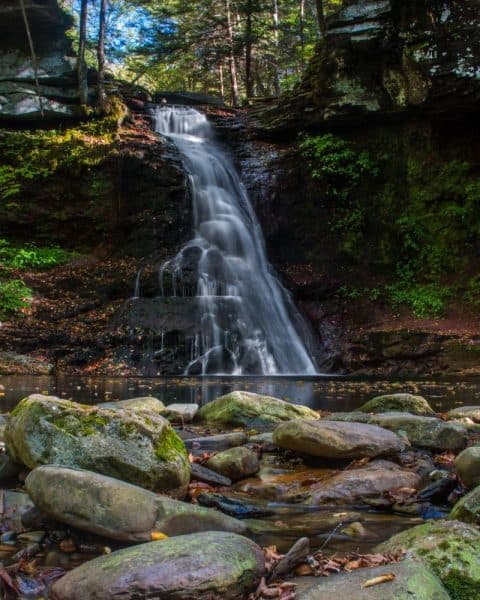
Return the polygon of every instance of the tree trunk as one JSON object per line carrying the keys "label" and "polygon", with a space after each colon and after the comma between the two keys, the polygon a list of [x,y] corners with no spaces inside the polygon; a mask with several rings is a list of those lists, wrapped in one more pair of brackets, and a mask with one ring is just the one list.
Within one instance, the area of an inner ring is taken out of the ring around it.
{"label": "tree trunk", "polygon": [[230,0],[225,0],[225,5],[227,24],[227,28],[229,47],[229,54],[228,59],[230,75],[232,103],[233,106],[238,106],[239,102],[238,83],[237,73],[234,49],[234,32],[230,7]]}
{"label": "tree trunk", "polygon": [[299,29],[301,49],[301,55],[300,59],[301,69],[303,71],[305,67],[305,0],[300,0],[300,4],[299,9],[300,9],[299,16]]}
{"label": "tree trunk", "polygon": [[273,10],[272,14],[273,22],[273,30],[274,38],[275,54],[272,61],[274,70],[273,77],[273,82],[274,92],[276,96],[280,96],[280,81],[278,60],[279,52],[279,13],[278,0],[273,0]]}
{"label": "tree trunk", "polygon": [[219,77],[220,93],[222,100],[224,99],[225,92],[224,87],[224,83],[223,66],[221,62],[218,66]]}
{"label": "tree trunk", "polygon": [[80,102],[81,106],[86,106],[88,102],[88,93],[87,70],[85,60],[86,33],[87,27],[87,0],[81,0],[79,34],[79,44],[77,64],[78,79]]}
{"label": "tree trunk", "polygon": [[325,34],[326,28],[325,14],[324,11],[323,0],[316,0],[317,16],[318,23],[319,29],[322,34],[322,36]]}
{"label": "tree trunk", "polygon": [[107,0],[100,0],[99,28],[97,49],[98,69],[98,105],[102,108],[104,108],[106,103],[105,80],[105,42],[106,22]]}
{"label": "tree trunk", "polygon": [[251,0],[248,0],[246,7],[246,18],[245,41],[245,70],[246,92],[247,100],[254,96],[254,85],[252,73],[252,48],[253,44],[252,33],[252,9]]}
{"label": "tree trunk", "polygon": [[39,107],[40,115],[44,117],[43,101],[42,99],[39,81],[38,72],[38,65],[31,32],[27,14],[25,7],[24,0],[20,0],[20,5],[25,27],[30,49],[35,80],[37,94],[39,103]]}

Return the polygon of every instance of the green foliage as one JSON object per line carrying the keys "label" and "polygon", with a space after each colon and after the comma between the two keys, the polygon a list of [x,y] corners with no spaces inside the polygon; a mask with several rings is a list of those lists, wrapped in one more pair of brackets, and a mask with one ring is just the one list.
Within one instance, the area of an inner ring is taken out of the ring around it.
{"label": "green foliage", "polygon": [[20,314],[22,310],[27,309],[30,305],[32,300],[33,294],[31,289],[27,287],[23,281],[18,279],[14,279],[12,280],[0,282],[0,319],[5,319]]}
{"label": "green foliage", "polygon": [[47,269],[69,261],[74,254],[71,252],[57,246],[38,247],[33,244],[29,244],[22,247],[13,247],[5,239],[0,239],[0,264],[7,268],[24,269]]}
{"label": "green foliage", "polygon": [[466,301],[472,305],[476,307],[480,307],[480,273],[468,280],[467,284],[467,288],[464,295]]}
{"label": "green foliage", "polygon": [[444,311],[446,302],[452,291],[450,287],[437,284],[426,284],[428,285],[417,284],[413,282],[400,281],[386,287],[386,290],[389,295],[393,308],[398,308],[403,305],[411,309],[414,316],[418,318],[440,317]]}
{"label": "green foliage", "polygon": [[0,201],[4,202],[3,208],[8,210],[12,199],[19,203],[22,191],[30,185],[39,183],[56,174],[77,175],[81,172],[99,164],[111,150],[114,143],[119,119],[118,101],[111,109],[110,114],[103,119],[95,121],[68,130],[0,131]]}

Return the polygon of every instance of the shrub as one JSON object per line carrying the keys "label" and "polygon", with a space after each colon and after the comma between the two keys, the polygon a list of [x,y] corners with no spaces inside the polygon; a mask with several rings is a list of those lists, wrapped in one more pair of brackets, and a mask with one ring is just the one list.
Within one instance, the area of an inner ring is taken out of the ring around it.
{"label": "shrub", "polygon": [[0,319],[5,319],[16,315],[30,306],[33,296],[32,290],[21,280],[17,279],[0,282]]}
{"label": "shrub", "polygon": [[69,261],[75,253],[73,253],[57,246],[38,247],[32,244],[26,245],[22,247],[12,247],[5,239],[0,239],[0,260],[3,266],[19,269],[47,269]]}

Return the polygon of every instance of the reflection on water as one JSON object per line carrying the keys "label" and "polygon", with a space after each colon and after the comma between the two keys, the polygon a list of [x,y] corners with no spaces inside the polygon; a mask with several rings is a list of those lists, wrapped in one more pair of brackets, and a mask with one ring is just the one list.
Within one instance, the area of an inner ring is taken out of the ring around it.
{"label": "reflection on water", "polygon": [[167,404],[175,402],[204,404],[225,393],[235,390],[244,390],[272,396],[318,409],[337,411],[348,411],[353,410],[372,397],[383,393],[408,392],[425,396],[435,410],[442,411],[457,405],[480,405],[480,379],[437,381],[356,380],[344,378],[328,378],[316,377],[303,379],[286,377],[245,377],[125,378],[61,376],[57,377],[9,376],[0,379],[6,390],[0,400],[0,410],[5,412],[13,408],[20,399],[32,393],[46,393],[75,401],[89,404],[148,395],[153,395]]}

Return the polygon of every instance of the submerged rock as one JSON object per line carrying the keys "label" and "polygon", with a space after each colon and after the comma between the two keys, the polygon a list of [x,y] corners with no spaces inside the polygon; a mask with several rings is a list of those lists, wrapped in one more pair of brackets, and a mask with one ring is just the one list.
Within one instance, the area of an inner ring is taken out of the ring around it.
{"label": "submerged rock", "polygon": [[478,600],[480,596],[480,531],[476,528],[461,522],[453,521],[432,521],[401,532],[376,548],[378,552],[398,551],[402,549],[407,549],[409,553],[429,566],[442,582],[453,600]]}
{"label": "submerged rock", "polygon": [[455,459],[455,469],[458,475],[465,486],[471,487],[480,485],[480,446],[472,446],[462,451]]}
{"label": "submerged rock", "polygon": [[418,415],[433,415],[434,411],[423,397],[414,395],[407,393],[398,393],[379,396],[372,399],[361,406],[358,410],[367,413],[384,413],[390,411],[402,411]]}
{"label": "submerged rock", "polygon": [[480,484],[459,500],[453,508],[450,514],[450,519],[458,520],[473,524],[480,525]]}
{"label": "submerged rock", "polygon": [[[335,574],[327,578],[309,578],[289,580],[299,584],[299,588],[295,596],[296,600],[329,600],[333,597],[341,599],[347,598],[351,600],[405,600],[449,600],[450,596],[436,575],[422,563],[413,559],[409,559],[401,562],[373,568],[363,568],[347,573]],[[390,573],[395,576],[394,580],[385,584],[362,589],[362,586],[366,581]]]}
{"label": "submerged rock", "polygon": [[215,532],[209,532],[183,536],[124,549],[88,562],[70,572],[53,585],[52,600],[87,600],[141,598],[160,598],[164,600],[191,600],[195,599],[214,600],[240,600],[247,597],[249,592],[254,591],[265,572],[265,564],[263,552],[255,543],[240,535]]}
{"label": "submerged rock", "polygon": [[300,418],[318,419],[318,414],[308,407],[289,403],[276,398],[243,391],[235,391],[220,397],[201,408],[198,414],[199,419],[206,422],[234,426],[242,426],[252,428],[265,428],[280,422]]}
{"label": "submerged rock", "polygon": [[165,409],[165,405],[158,399],[151,396],[144,396],[146,397],[141,397],[111,402],[106,402],[98,404],[98,408],[115,409],[128,409],[136,412],[147,411],[157,413],[162,413]]}
{"label": "submerged rock", "polygon": [[401,468],[394,463],[383,460],[377,460],[363,468],[345,470],[325,480],[315,489],[309,491],[307,503],[312,505],[333,504],[345,504],[352,505],[365,499],[382,497],[384,493],[400,488],[417,488],[421,480],[419,476],[413,472]]}
{"label": "submerged rock", "polygon": [[135,413],[129,410],[112,410],[82,405],[52,397],[32,395],[22,401],[11,414],[5,433],[7,448],[12,459],[25,465],[31,469],[43,464],[56,464],[87,469],[115,477],[146,488],[179,496],[184,494],[190,478],[190,466],[185,446],[167,421],[154,413]]}
{"label": "submerged rock", "polygon": [[252,475],[258,472],[260,467],[257,455],[255,452],[243,447],[237,447],[218,453],[206,462],[206,466],[216,472],[235,481]]}
{"label": "submerged rock", "polygon": [[273,440],[279,447],[313,456],[324,458],[347,459],[376,456],[400,452],[406,447],[398,436],[382,428],[366,424],[329,421],[312,421],[304,419],[298,419],[281,425],[276,428],[273,435]]}
{"label": "submerged rock", "polygon": [[203,531],[226,531],[240,533],[245,532],[245,526],[240,522],[217,511],[169,498],[112,478],[89,471],[67,468],[55,465],[48,465],[34,469],[26,478],[26,487],[36,506],[51,518],[71,526],[112,539],[131,542],[150,541],[153,532],[160,532],[170,536],[174,536]]}

